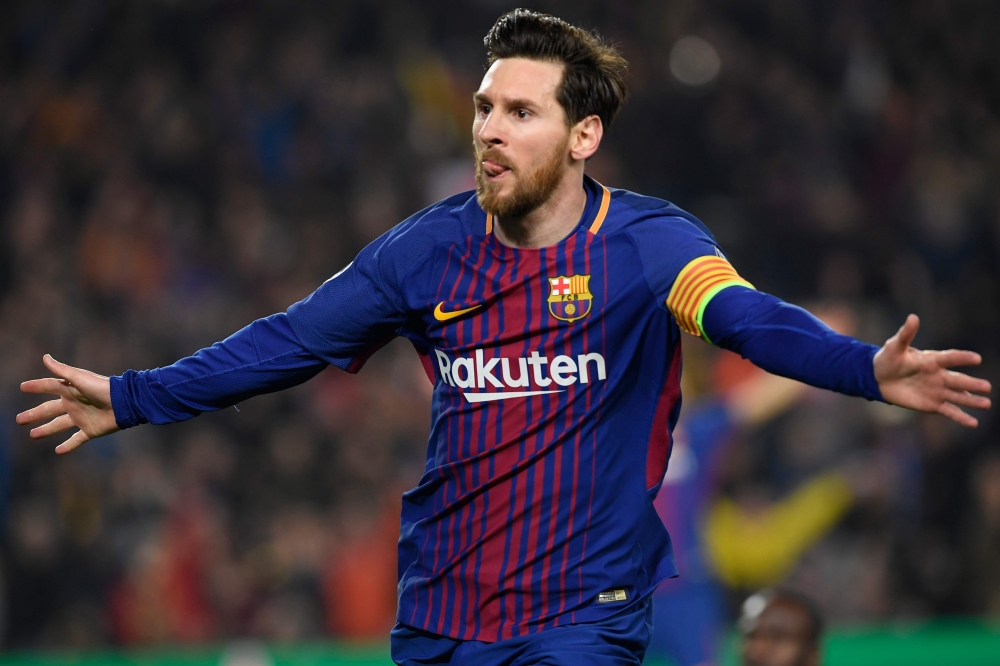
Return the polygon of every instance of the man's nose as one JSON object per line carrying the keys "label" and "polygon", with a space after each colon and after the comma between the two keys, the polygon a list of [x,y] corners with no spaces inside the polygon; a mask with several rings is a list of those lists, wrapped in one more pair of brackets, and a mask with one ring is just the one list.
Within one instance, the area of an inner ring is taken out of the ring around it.
{"label": "man's nose", "polygon": [[492,146],[505,144],[500,118],[494,114],[490,114],[483,122],[478,131],[478,139],[482,144]]}

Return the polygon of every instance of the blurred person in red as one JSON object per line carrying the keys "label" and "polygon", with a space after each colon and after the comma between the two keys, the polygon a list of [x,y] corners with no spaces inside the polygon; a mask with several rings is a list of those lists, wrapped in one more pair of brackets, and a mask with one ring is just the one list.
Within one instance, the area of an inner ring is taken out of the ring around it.
{"label": "blurred person in red", "polygon": [[110,618],[113,630],[119,640],[126,644],[173,641],[202,642],[211,638],[215,630],[215,620],[204,586],[211,528],[197,502],[187,501],[174,508],[159,533],[148,538],[134,555],[125,576],[113,589],[110,596]]}
{"label": "blurred person in red", "polygon": [[333,552],[324,569],[322,584],[327,627],[332,635],[350,640],[369,641],[382,639],[393,627],[396,612],[395,559],[394,547],[399,535],[399,504],[397,495],[390,501],[381,502],[378,512],[367,509],[359,503],[348,503],[340,513],[340,527]]}
{"label": "blurred person in red", "polygon": [[785,590],[766,589],[751,596],[744,602],[738,626],[743,636],[741,655],[743,666],[818,666],[821,662],[821,642],[823,630],[823,619],[815,604],[807,598],[797,593]]}

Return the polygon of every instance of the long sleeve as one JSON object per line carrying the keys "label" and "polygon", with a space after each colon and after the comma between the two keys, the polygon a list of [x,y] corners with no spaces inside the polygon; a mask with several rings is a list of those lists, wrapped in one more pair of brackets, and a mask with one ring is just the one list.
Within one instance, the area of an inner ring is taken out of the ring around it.
{"label": "long sleeve", "polygon": [[302,383],[319,373],[328,364],[306,349],[295,334],[286,314],[278,314],[256,321],[224,340],[166,367],[140,371],[130,370],[120,376],[111,377],[112,404],[118,426],[123,429],[144,423],[162,424],[186,420],[203,412],[216,410],[236,404],[255,395],[277,391]]}
{"label": "long sleeve", "polygon": [[112,404],[119,427],[125,428],[144,423],[162,424],[186,420],[201,413],[221,409],[256,395],[277,391],[305,382],[330,364],[349,372],[357,372],[372,353],[398,335],[408,320],[402,292],[405,279],[424,260],[446,229],[436,224],[417,225],[432,207],[412,216],[370,243],[350,264],[301,301],[292,305],[286,312],[258,320],[224,340],[166,367],[141,371],[130,370],[111,379]]}
{"label": "long sleeve", "polygon": [[668,215],[647,220],[630,229],[649,289],[659,305],[670,312],[681,329],[740,355],[769,372],[819,387],[872,400],[882,400],[873,371],[872,360],[879,348],[836,333],[806,311],[768,294],[756,291],[731,265],[708,230],[693,218]]}
{"label": "long sleeve", "polygon": [[719,291],[705,307],[701,323],[704,334],[713,343],[737,353],[767,371],[815,386],[871,400],[883,400],[873,370],[873,357],[879,348],[835,332],[802,308],[786,303],[771,295],[741,286],[732,286]]}

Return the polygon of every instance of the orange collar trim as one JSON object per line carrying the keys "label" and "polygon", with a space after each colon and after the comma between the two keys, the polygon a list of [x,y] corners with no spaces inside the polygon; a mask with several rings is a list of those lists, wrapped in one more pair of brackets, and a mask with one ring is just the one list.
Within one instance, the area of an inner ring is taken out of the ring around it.
{"label": "orange collar trim", "polygon": [[605,186],[601,185],[603,191],[602,200],[599,210],[595,219],[589,229],[589,232],[596,235],[603,223],[605,219],[610,205],[611,195],[610,191]]}
{"label": "orange collar trim", "polygon": [[[589,232],[593,234],[597,234],[605,219],[610,205],[611,195],[610,191],[605,186],[601,185],[603,191],[601,204],[594,221],[589,228]],[[486,228],[485,232],[487,236],[493,232],[493,217],[492,213],[486,212]]]}

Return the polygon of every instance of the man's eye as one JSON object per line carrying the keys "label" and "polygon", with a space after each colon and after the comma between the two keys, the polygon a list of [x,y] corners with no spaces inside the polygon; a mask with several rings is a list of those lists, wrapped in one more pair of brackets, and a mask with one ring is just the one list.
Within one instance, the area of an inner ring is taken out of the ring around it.
{"label": "man's eye", "polygon": [[525,119],[530,115],[527,111],[523,109],[520,109],[515,112],[517,117],[520,119]]}
{"label": "man's eye", "polygon": [[491,111],[492,110],[490,106],[486,105],[481,105],[480,108],[480,113],[484,115],[488,115]]}

